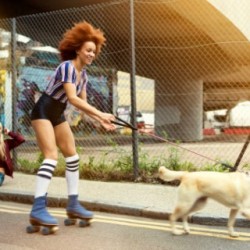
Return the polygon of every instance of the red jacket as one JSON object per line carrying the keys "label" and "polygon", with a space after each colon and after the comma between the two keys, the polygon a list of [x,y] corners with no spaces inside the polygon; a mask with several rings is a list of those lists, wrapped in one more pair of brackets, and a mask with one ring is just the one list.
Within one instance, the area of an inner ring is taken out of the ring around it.
{"label": "red jacket", "polygon": [[5,170],[5,174],[11,177],[13,177],[13,166],[11,157],[10,152],[12,149],[18,146],[24,142],[25,142],[25,140],[23,136],[21,135],[10,131],[8,134],[12,139],[6,139],[4,140],[5,146],[6,156],[6,160],[4,161],[0,160],[0,167],[3,167]]}

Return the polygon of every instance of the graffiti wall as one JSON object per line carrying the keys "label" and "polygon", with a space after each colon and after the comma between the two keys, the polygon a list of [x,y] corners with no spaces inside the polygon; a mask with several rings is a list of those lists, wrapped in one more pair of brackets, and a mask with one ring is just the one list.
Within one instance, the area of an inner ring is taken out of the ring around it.
{"label": "graffiti wall", "polygon": [[53,74],[53,70],[45,69],[30,67],[23,67],[17,80],[17,88],[18,92],[17,101],[17,117],[19,129],[24,134],[29,132],[31,125],[30,114],[33,107],[35,103],[38,99],[41,94],[44,90],[50,79],[52,74]]}
{"label": "graffiti wall", "polygon": [[[23,67],[20,72],[17,83],[18,94],[17,107],[17,115],[19,130],[25,134],[30,133],[31,124],[30,115],[32,109],[35,103],[38,99],[42,92],[44,91],[54,72],[54,70],[41,68],[31,67]],[[117,83],[114,80],[113,71],[108,71],[108,73],[105,71],[100,71],[96,70],[92,73],[88,73],[89,81],[87,87],[87,92],[88,102],[93,105],[98,109],[104,112],[113,112],[113,85]],[[65,114],[66,118],[72,127],[76,128],[76,130],[78,126],[89,126],[90,123],[92,123],[91,127],[95,129],[96,127],[92,120],[89,119],[85,116],[81,112],[70,105],[68,105]]]}

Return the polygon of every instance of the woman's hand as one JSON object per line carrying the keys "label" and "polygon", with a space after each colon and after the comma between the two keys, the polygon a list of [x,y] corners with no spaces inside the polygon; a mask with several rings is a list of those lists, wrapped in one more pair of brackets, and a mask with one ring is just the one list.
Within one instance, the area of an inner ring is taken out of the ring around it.
{"label": "woman's hand", "polygon": [[115,121],[115,116],[111,114],[107,113],[102,113],[101,117],[101,121],[100,123],[105,130],[109,131],[113,131],[117,128],[116,127],[112,122],[113,121]]}

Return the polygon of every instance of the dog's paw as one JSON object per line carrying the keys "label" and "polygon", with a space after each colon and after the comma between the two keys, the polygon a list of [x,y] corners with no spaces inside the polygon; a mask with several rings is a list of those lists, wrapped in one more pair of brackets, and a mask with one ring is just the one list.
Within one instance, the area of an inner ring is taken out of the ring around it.
{"label": "dog's paw", "polygon": [[187,232],[180,230],[176,229],[172,231],[172,234],[175,236],[179,236],[183,235],[188,234]]}
{"label": "dog's paw", "polygon": [[234,228],[233,227],[229,227],[228,230],[229,236],[235,238],[239,237],[239,233],[234,231]]}
{"label": "dog's paw", "polygon": [[229,236],[233,238],[236,238],[240,236],[239,233],[235,232],[229,232]]}
{"label": "dog's paw", "polygon": [[190,229],[184,229],[183,235],[184,234],[190,234]]}

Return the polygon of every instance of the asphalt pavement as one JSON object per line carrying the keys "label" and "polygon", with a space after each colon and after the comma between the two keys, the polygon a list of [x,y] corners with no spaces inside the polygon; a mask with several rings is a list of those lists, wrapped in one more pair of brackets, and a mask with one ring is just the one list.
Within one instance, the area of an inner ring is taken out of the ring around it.
{"label": "asphalt pavement", "polygon": [[[174,208],[177,195],[177,187],[161,184],[152,184],[120,182],[107,182],[97,181],[79,180],[79,200],[85,207],[93,211],[97,211],[146,217],[158,219],[164,219],[168,220],[169,216]],[[14,179],[6,177],[4,182],[0,189],[0,200],[31,204],[33,203],[35,186],[35,175],[30,175],[14,172]],[[206,225],[225,226],[229,215],[229,208],[226,207],[212,200],[209,200],[207,206],[203,209],[190,217],[190,223]],[[65,207],[67,202],[67,190],[66,179],[62,177],[53,177],[48,190],[48,207]],[[250,227],[250,221],[238,214],[236,225],[239,227]]]}

